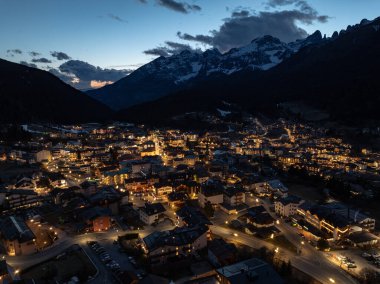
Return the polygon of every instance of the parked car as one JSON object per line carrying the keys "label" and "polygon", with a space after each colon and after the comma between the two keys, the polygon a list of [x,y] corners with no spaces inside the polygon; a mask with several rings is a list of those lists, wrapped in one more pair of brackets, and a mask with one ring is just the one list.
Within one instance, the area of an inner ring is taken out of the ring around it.
{"label": "parked car", "polygon": [[364,252],[364,254],[363,252],[361,256],[364,258],[369,258],[372,256],[368,253]]}

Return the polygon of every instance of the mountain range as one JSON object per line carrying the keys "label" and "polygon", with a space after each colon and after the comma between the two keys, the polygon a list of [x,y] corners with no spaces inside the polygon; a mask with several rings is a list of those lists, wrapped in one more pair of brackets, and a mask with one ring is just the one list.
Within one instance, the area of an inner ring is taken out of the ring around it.
{"label": "mountain range", "polygon": [[195,51],[187,50],[175,55],[168,57],[160,57],[141,67],[126,77],[121,79],[113,84],[97,89],[88,91],[87,94],[114,109],[118,110],[145,102],[154,100],[187,87],[195,84],[206,79],[211,75],[216,74],[224,74],[229,75],[242,70],[267,70],[275,66],[280,63],[285,59],[290,57],[302,48],[311,44],[316,44],[323,41],[322,34],[318,31],[304,39],[289,43],[285,43],[269,35],[254,39],[250,44],[239,48],[232,49],[226,53],[222,54],[216,49],[208,50],[202,53]]}
{"label": "mountain range", "polygon": [[239,105],[247,111],[253,113],[261,112],[271,115],[277,115],[288,108],[289,103],[296,104],[302,110],[309,108],[328,115],[328,119],[350,124],[369,125],[368,122],[375,121],[375,126],[380,120],[380,82],[379,78],[380,58],[380,17],[372,21],[364,20],[359,24],[347,28],[327,39],[323,39],[311,44],[304,46],[290,56],[285,57],[279,64],[267,70],[246,68],[230,75],[218,73],[211,75],[206,79],[184,88],[174,93],[151,102],[148,102],[119,111],[118,118],[133,121],[156,123],[178,115],[196,111],[214,110],[222,101]]}
{"label": "mountain range", "polygon": [[284,43],[271,36],[265,36],[255,39],[246,46],[233,49],[223,54],[214,49],[203,52],[185,51],[170,57],[160,57],[134,71],[129,75],[111,85],[85,93],[79,91],[62,82],[51,73],[0,59],[0,122],[20,122],[35,121],[69,123],[113,120],[114,119],[142,123],[170,122],[177,116],[199,111],[213,111],[224,115],[231,112],[229,106],[234,105],[249,113],[259,113],[276,116],[290,112],[304,118],[306,109],[320,118],[352,124],[369,125],[368,122],[380,122],[380,86],[379,74],[380,60],[380,17],[372,21],[363,20],[358,24],[333,34],[330,38],[323,37],[319,31],[302,40],[290,43]]}

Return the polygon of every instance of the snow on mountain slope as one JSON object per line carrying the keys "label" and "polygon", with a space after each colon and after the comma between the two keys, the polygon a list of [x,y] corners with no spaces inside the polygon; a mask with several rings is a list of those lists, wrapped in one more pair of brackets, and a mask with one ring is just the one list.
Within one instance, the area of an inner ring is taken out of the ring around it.
{"label": "snow on mountain slope", "polygon": [[175,55],[168,57],[160,57],[145,65],[136,70],[126,77],[112,84],[99,89],[89,91],[87,94],[115,109],[125,108],[143,102],[153,100],[173,92],[184,86],[186,84],[197,78],[203,78],[215,73],[230,74],[243,70],[267,70],[277,65],[303,47],[312,44],[322,42],[322,34],[318,31],[305,39],[290,43],[285,43],[271,36],[265,36],[254,39],[250,44],[239,48],[235,48],[223,54],[216,49],[212,49],[202,52],[191,51],[187,50]]}

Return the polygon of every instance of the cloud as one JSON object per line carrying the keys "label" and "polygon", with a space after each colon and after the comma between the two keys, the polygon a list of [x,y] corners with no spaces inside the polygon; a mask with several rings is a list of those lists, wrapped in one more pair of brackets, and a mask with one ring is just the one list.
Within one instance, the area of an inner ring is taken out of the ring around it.
{"label": "cloud", "polygon": [[306,2],[308,1],[302,0],[269,0],[267,4],[268,4],[269,7],[274,8],[285,6],[293,5],[301,11],[315,17],[315,19],[321,22],[326,22],[329,18],[329,16],[323,15],[319,15],[317,11]]}
{"label": "cloud", "polygon": [[188,50],[196,52],[200,52],[200,50],[198,49],[193,49],[190,45],[186,44],[178,43],[179,42],[165,41],[165,46],[161,46],[147,50],[143,52],[148,55],[159,56],[169,57],[170,56],[181,53],[183,51]]}
{"label": "cloud", "polygon": [[111,13],[110,14],[109,12],[108,17],[116,21],[124,23],[127,23],[127,21],[116,15]]}
{"label": "cloud", "polygon": [[72,58],[65,53],[63,52],[53,51],[50,53],[52,57],[56,58],[56,59],[61,61],[62,60],[69,60]]}
{"label": "cloud", "polygon": [[6,51],[8,56],[14,57],[14,55],[19,55],[23,53],[20,49],[9,49]]}
{"label": "cloud", "polygon": [[166,57],[170,56],[169,52],[167,47],[157,47],[155,48],[154,48],[143,51],[144,54],[149,55],[158,56],[162,56]]}
{"label": "cloud", "polygon": [[97,89],[95,88],[100,88],[106,85],[114,83],[111,81],[102,81],[92,80],[90,83],[91,88]]}
{"label": "cloud", "polygon": [[35,63],[52,63],[52,61],[46,58],[42,57],[43,58],[36,58],[32,59],[32,62]]}
{"label": "cloud", "polygon": [[285,2],[294,4],[296,9],[273,11],[265,11],[254,14],[247,13],[245,10],[239,12],[234,10],[230,18],[225,19],[223,24],[216,30],[212,30],[209,35],[192,35],[185,33],[178,32],[177,36],[184,40],[197,42],[218,48],[221,52],[225,52],[233,48],[242,46],[247,44],[252,40],[258,37],[266,35],[271,35],[287,42],[293,41],[307,36],[307,32],[297,25],[300,23],[309,25],[315,22],[325,23],[330,17],[320,14],[303,0],[275,0],[269,3],[270,7],[277,7],[281,3]]}
{"label": "cloud", "polygon": [[182,34],[181,32],[177,32],[177,36],[182,39],[184,40],[191,41],[199,42],[204,44],[211,45],[212,45],[213,41],[213,36],[203,35],[196,35],[194,36],[186,33]]}
{"label": "cloud", "polygon": [[109,68],[124,68],[124,69],[126,68],[130,70],[131,71],[136,69],[146,64],[144,63],[138,63],[136,64],[129,64],[117,65],[113,65],[106,67]]}
{"label": "cloud", "polygon": [[22,65],[34,68],[37,68],[37,65],[32,63],[29,63],[25,61],[20,61],[20,65],[21,63]]}
{"label": "cloud", "polygon": [[88,89],[96,87],[101,87],[101,84],[105,84],[104,85],[112,83],[130,74],[133,70],[129,69],[125,69],[121,70],[103,68],[95,66],[83,61],[77,60],[70,60],[60,65],[57,69],[50,69],[49,71],[53,74],[58,77],[63,81],[69,84],[78,89]]}
{"label": "cloud", "polygon": [[31,51],[30,50],[29,55],[33,57],[40,56],[41,54],[37,52],[33,51]]}
{"label": "cloud", "polygon": [[52,68],[48,70],[50,71],[49,72],[58,77],[63,81],[67,83],[74,83],[76,78],[75,75],[62,72],[61,73],[58,69]]}
{"label": "cloud", "polygon": [[232,12],[231,17],[235,18],[236,17],[248,17],[250,15],[250,11],[246,10],[240,10]]}
{"label": "cloud", "polygon": [[115,81],[125,76],[131,72],[131,70],[103,69],[99,67],[94,66],[86,62],[78,60],[71,60],[66,62],[59,66],[59,70],[62,72],[74,74],[77,77],[82,80],[89,81],[93,80],[106,81]]}
{"label": "cloud", "polygon": [[201,7],[197,5],[191,4],[189,4],[185,2],[180,2],[173,0],[157,0],[158,5],[162,6],[171,10],[182,13],[187,14],[191,12],[196,12],[201,11]]}

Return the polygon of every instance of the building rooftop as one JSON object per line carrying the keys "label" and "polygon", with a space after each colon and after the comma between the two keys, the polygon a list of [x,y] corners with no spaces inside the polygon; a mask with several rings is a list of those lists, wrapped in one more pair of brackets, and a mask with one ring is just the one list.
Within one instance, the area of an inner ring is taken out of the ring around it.
{"label": "building rooftop", "polygon": [[199,210],[193,207],[189,206],[184,206],[176,212],[177,216],[179,216],[189,227],[193,227],[197,225],[210,225],[212,224],[206,216]]}
{"label": "building rooftop", "polygon": [[34,234],[26,224],[23,219],[17,216],[8,216],[0,222],[0,228],[3,238],[9,240],[18,240],[19,243],[23,243],[26,242],[31,241],[36,238]]}
{"label": "building rooftop", "polygon": [[151,216],[153,215],[162,213],[166,211],[166,210],[162,204],[160,203],[145,203],[145,206],[140,208],[146,215]]}
{"label": "building rooftop", "polygon": [[250,259],[217,269],[217,273],[222,276],[228,279],[230,284],[247,284],[251,283],[260,284],[280,284],[284,283],[284,282],[274,269],[270,265],[263,261],[259,259],[255,258]]}
{"label": "building rooftop", "polygon": [[292,203],[295,204],[299,204],[302,200],[303,199],[299,197],[294,195],[289,195],[289,196],[281,198],[275,201],[278,202],[279,202],[285,206]]}
{"label": "building rooftop", "polygon": [[182,227],[176,228],[172,230],[159,232],[157,231],[143,238],[143,240],[148,250],[150,251],[154,250],[163,246],[182,246],[186,245],[191,244],[201,236],[208,231],[208,226],[197,226],[195,227]]}

